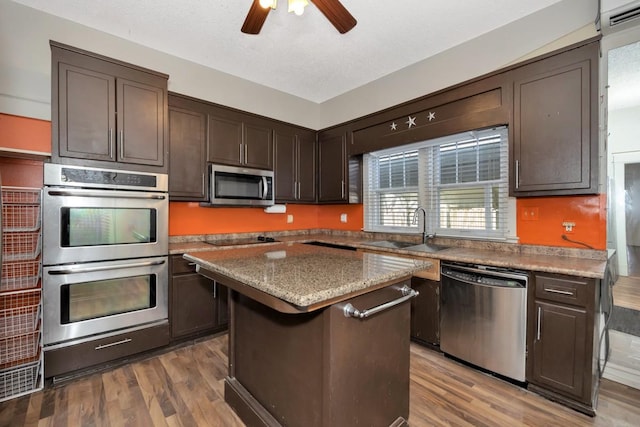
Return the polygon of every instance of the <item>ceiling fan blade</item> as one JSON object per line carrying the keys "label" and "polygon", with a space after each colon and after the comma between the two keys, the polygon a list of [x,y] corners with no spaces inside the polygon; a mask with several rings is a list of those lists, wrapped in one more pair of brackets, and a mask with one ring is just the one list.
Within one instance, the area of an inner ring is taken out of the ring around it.
{"label": "ceiling fan blade", "polygon": [[241,29],[242,32],[248,34],[258,34],[260,31],[264,23],[271,8],[265,8],[261,7],[258,0],[254,0],[249,11]]}
{"label": "ceiling fan blade", "polygon": [[357,24],[357,20],[353,17],[341,3],[339,0],[311,0],[316,6],[335,27],[339,32],[343,34],[349,31]]}

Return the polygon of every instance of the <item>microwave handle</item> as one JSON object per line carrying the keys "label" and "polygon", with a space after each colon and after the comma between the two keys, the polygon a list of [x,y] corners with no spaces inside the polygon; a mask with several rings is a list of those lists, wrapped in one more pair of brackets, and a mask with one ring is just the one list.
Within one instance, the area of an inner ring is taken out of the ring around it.
{"label": "microwave handle", "polygon": [[263,176],[262,179],[263,188],[262,189],[262,197],[260,197],[264,200],[266,200],[268,193],[268,181],[266,176]]}

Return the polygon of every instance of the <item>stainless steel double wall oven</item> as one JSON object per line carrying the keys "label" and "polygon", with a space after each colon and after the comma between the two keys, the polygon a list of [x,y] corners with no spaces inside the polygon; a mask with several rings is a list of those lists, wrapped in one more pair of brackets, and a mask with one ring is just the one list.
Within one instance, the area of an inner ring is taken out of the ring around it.
{"label": "stainless steel double wall oven", "polygon": [[44,174],[43,223],[44,348],[56,348],[98,338],[115,332],[166,323],[168,318],[168,175],[80,167],[55,164],[45,164]]}

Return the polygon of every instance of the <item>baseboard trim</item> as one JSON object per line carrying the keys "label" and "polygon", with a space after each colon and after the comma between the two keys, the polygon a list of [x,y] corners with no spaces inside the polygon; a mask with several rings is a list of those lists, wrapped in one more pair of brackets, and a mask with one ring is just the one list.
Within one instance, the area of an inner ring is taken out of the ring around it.
{"label": "baseboard trim", "polygon": [[604,371],[603,377],[612,381],[617,382],[640,390],[640,371],[638,370],[616,364],[609,360]]}

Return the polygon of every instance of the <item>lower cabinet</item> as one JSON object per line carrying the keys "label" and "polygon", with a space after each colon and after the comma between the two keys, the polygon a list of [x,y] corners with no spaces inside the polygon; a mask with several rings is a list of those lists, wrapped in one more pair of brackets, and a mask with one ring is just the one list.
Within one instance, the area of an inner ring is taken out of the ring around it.
{"label": "lower cabinet", "polygon": [[534,391],[591,415],[595,414],[599,376],[597,372],[599,318],[595,312],[599,304],[599,292],[600,280],[544,273],[535,273],[534,284],[530,289],[528,345],[529,349],[528,374],[529,387]]}
{"label": "lower cabinet", "polygon": [[174,255],[171,259],[172,272],[169,309],[170,313],[171,338],[175,339],[206,332],[213,332],[217,330],[223,330],[228,326],[227,288],[195,272],[195,266],[191,264],[180,255]]}
{"label": "lower cabinet", "polygon": [[411,323],[410,330],[412,339],[419,342],[438,346],[440,342],[440,281],[425,279],[417,277],[413,277],[411,281],[411,287],[420,293],[419,295],[411,300]]}

